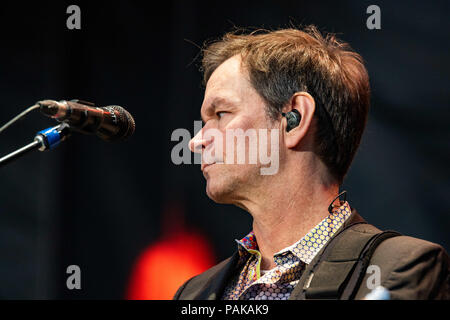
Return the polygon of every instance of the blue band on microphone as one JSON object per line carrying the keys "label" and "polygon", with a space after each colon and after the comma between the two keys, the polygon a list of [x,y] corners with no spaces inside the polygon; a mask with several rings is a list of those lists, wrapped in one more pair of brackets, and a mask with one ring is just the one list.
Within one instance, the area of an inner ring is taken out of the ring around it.
{"label": "blue band on microphone", "polygon": [[48,149],[52,149],[56,147],[60,144],[61,138],[60,134],[55,128],[51,127],[40,131],[36,134],[38,135],[42,135],[46,141],[46,145]]}

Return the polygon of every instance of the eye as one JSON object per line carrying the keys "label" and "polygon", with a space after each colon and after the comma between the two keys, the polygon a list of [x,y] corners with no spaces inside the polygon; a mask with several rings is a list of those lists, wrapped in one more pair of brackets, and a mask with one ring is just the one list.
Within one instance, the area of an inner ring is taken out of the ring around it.
{"label": "eye", "polygon": [[223,117],[223,115],[227,113],[228,112],[222,111],[218,112],[215,114],[217,115],[219,119]]}

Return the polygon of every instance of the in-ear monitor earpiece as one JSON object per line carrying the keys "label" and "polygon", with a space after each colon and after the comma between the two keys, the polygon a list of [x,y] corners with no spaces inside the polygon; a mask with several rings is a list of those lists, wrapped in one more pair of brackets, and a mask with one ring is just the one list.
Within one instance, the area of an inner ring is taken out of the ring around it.
{"label": "in-ear monitor earpiece", "polygon": [[287,120],[287,124],[286,131],[288,132],[299,125],[300,124],[301,116],[297,109],[293,109],[292,111],[285,113],[282,112],[282,116],[284,116]]}

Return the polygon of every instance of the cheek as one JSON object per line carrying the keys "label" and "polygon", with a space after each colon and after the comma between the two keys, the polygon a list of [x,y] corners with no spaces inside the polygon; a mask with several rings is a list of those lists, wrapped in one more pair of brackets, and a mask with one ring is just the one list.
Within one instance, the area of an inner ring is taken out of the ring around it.
{"label": "cheek", "polygon": [[241,115],[238,117],[234,118],[227,123],[224,129],[224,130],[231,129],[229,130],[239,129],[246,130],[250,128],[255,128],[255,118],[250,115]]}
{"label": "cheek", "polygon": [[[242,134],[240,133],[250,132],[247,130],[253,130],[257,136],[258,130],[255,122],[253,117],[249,116],[241,116],[238,118],[234,119],[227,123],[226,127],[223,131],[223,147],[224,153],[226,150],[226,143],[234,144],[234,149],[236,153],[236,149],[237,151],[236,139],[228,138],[227,140],[227,131],[228,133],[228,137],[239,136]],[[246,140],[245,148],[248,153],[248,140]]]}
{"label": "cheek", "polygon": [[[223,126],[219,125],[218,131],[221,131],[221,138],[215,139],[214,148],[216,158],[230,165],[235,164],[248,164],[252,165],[259,164],[259,153],[258,151],[260,147],[267,153],[268,144],[270,147],[270,138],[260,141],[260,129],[267,129],[268,125],[265,116],[255,112],[255,114],[241,114],[229,120],[224,118],[225,122]],[[242,136],[243,134],[247,136],[244,139]],[[241,144],[244,140],[245,145]],[[236,171],[241,169],[235,168]],[[263,145],[260,145],[261,141]]]}

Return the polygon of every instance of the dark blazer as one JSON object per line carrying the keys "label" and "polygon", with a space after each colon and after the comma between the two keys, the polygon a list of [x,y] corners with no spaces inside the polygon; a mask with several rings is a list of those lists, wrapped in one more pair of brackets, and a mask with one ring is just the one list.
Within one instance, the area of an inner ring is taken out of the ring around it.
{"label": "dark blazer", "polygon": [[[448,254],[440,245],[423,240],[407,236],[398,236],[382,241],[373,254],[369,264],[379,266],[382,286],[389,290],[392,299],[450,299],[450,260]],[[239,258],[237,250],[232,256],[216,265],[203,273],[190,279],[179,288],[174,297],[177,300],[213,300],[220,299],[225,288],[232,276],[239,271],[237,263]],[[292,292],[289,300],[304,299],[301,291],[306,279],[302,276],[299,282]],[[366,274],[356,294],[355,299],[363,299],[370,291],[366,284],[367,278],[372,275]],[[342,227],[365,221],[353,208],[352,213]],[[378,229],[367,223],[356,224],[356,232],[362,234]],[[319,259],[326,246],[324,246],[311,263],[314,264],[315,260]],[[352,260],[351,253],[348,260]],[[337,245],[346,246],[339,243]]]}

